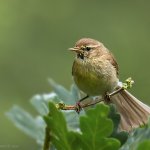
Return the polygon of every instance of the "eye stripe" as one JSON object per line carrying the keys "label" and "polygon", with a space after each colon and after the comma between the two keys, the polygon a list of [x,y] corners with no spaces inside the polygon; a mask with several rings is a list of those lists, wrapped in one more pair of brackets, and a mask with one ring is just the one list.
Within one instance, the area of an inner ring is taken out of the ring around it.
{"label": "eye stripe", "polygon": [[85,51],[89,51],[93,48],[90,46],[81,46],[81,48],[80,49]]}

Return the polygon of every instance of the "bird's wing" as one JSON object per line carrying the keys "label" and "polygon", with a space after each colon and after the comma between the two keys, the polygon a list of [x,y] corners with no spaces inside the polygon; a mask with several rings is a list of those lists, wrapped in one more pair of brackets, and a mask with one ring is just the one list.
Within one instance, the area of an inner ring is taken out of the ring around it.
{"label": "bird's wing", "polygon": [[116,74],[119,75],[119,67],[117,62],[115,58],[111,52],[107,52],[109,53],[109,55],[107,54],[105,55],[105,59],[109,61],[114,67],[116,70]]}

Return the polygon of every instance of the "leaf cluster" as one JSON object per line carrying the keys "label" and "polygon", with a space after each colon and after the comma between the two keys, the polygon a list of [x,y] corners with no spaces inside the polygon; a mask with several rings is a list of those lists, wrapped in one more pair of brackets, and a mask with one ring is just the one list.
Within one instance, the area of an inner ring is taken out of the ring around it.
{"label": "leaf cluster", "polygon": [[62,86],[56,83],[52,80],[49,80],[50,84],[53,88],[53,92],[47,94],[39,95],[35,95],[30,101],[34,108],[38,111],[38,116],[34,117],[28,112],[16,105],[11,108],[6,114],[10,120],[14,123],[16,127],[23,131],[26,134],[35,139],[41,148],[46,144],[50,147],[46,148],[45,146],[44,150],[48,150],[49,148],[53,150],[112,150],[118,150],[116,149],[125,150],[131,150],[129,149],[138,150],[146,150],[150,149],[150,123],[146,126],[136,129],[130,133],[124,132],[126,131],[119,132],[118,128],[120,120],[120,116],[117,112],[114,105],[109,106],[102,103],[84,110],[83,109],[79,115],[74,111],[61,111],[56,109],[55,104],[62,101],[66,104],[71,105],[76,103],[76,101],[80,99],[80,93],[76,86],[72,84],[70,91],[69,91]]}

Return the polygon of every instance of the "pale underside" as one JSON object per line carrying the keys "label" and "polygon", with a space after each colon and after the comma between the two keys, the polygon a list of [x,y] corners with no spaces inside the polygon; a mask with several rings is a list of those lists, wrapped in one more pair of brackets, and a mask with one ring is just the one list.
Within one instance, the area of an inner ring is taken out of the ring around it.
{"label": "pale underside", "polygon": [[94,58],[89,60],[89,59],[84,60],[76,58],[74,62],[73,69],[73,77],[76,84],[82,91],[89,95],[95,96],[96,95],[104,95],[108,92],[111,92],[117,86],[118,80],[116,73],[116,70],[112,64],[107,60],[103,61],[103,59],[97,58],[99,59]]}

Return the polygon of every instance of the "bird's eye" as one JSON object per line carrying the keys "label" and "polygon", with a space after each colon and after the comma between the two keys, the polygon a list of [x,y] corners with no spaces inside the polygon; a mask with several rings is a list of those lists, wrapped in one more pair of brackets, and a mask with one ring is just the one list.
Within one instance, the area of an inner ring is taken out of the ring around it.
{"label": "bird's eye", "polygon": [[87,51],[90,51],[91,49],[91,47],[85,47],[86,52]]}

